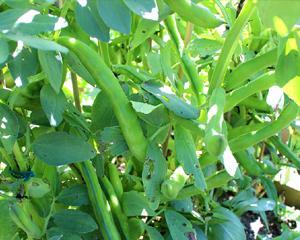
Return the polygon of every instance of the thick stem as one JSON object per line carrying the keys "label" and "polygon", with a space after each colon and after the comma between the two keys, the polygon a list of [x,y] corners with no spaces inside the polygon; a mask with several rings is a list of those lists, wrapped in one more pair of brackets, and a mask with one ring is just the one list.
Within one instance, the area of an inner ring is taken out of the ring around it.
{"label": "thick stem", "polygon": [[209,93],[212,93],[213,90],[218,87],[221,87],[227,69],[231,59],[238,44],[239,37],[244,27],[248,21],[255,9],[255,4],[253,0],[247,0],[247,1],[242,10],[232,27],[229,31],[225,41],[218,61],[214,71],[213,72],[212,77],[210,81]]}
{"label": "thick stem", "polygon": [[78,86],[77,75],[75,73],[71,72],[71,77],[73,93],[74,100],[76,108],[81,112],[80,95]]}
{"label": "thick stem", "polygon": [[16,142],[13,148],[13,152],[15,156],[15,158],[19,167],[20,171],[27,171],[28,169],[27,170],[27,165],[25,159],[24,160],[23,155],[18,144],[18,142]]}
{"label": "thick stem", "polygon": [[101,55],[104,61],[109,68],[111,68],[111,63],[109,53],[108,44],[100,41],[98,41],[98,43]]}

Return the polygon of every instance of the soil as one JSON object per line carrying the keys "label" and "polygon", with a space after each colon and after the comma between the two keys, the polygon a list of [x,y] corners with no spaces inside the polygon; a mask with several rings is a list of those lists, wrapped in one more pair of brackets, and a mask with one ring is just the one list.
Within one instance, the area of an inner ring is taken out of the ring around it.
{"label": "soil", "polygon": [[[268,220],[269,230],[267,228],[260,216],[259,214],[251,211],[248,211],[241,216],[241,221],[242,223],[245,227],[246,239],[249,240],[255,240],[256,238],[257,233],[262,236],[266,236],[270,239],[281,235],[281,224],[284,222],[276,216],[275,216],[274,212],[270,211],[267,211],[266,214]],[[292,229],[296,227],[296,222],[294,221],[289,221],[285,223]],[[259,229],[253,229],[253,224],[250,223],[258,223]]]}

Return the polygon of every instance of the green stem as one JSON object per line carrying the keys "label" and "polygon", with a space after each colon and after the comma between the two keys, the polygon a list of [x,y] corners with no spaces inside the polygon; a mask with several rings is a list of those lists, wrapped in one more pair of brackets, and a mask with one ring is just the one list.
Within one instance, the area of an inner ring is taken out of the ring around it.
{"label": "green stem", "polygon": [[218,61],[214,71],[213,72],[212,77],[210,81],[209,91],[210,95],[214,89],[221,86],[224,79],[225,74],[231,59],[238,44],[239,37],[243,29],[251,15],[254,12],[255,8],[255,4],[253,0],[247,0],[240,14],[229,31],[225,41]]}
{"label": "green stem", "polygon": [[76,73],[71,72],[71,77],[73,93],[74,100],[76,108],[81,112],[81,109],[80,98],[78,84],[77,77]]}
{"label": "green stem", "polygon": [[228,94],[226,96],[226,100],[224,112],[226,112],[230,111],[233,107],[237,105],[245,99],[254,94],[261,91],[268,89],[272,86],[276,84],[276,78],[275,73],[267,73],[262,76],[256,79],[241,87],[234,90]]}
{"label": "green stem", "polygon": [[278,119],[272,122],[266,126],[261,129],[257,131],[256,131],[254,135],[252,132],[239,137],[235,138],[230,141],[229,142],[230,149],[231,149],[233,153],[245,149],[258,143],[274,135],[280,131],[284,128],[285,128],[298,116],[300,108],[299,107],[295,102],[291,101],[284,109],[278,118]]}
{"label": "green stem", "polygon": [[13,150],[13,152],[15,156],[16,161],[19,167],[20,171],[27,171],[28,169],[27,170],[27,165],[25,159],[24,160],[23,155],[18,144],[18,143],[17,141],[14,145]]}
{"label": "green stem", "polygon": [[103,192],[100,186],[95,170],[90,161],[86,161],[81,163],[76,164],[81,171],[83,177],[87,186],[88,192],[92,207],[93,207],[96,218],[99,224],[101,233],[105,240],[117,240],[121,239],[112,217],[111,210]]}
{"label": "green stem", "polygon": [[[207,178],[206,177],[207,190],[209,191],[215,188],[218,188],[226,185],[228,181],[229,181],[233,178],[224,170],[221,170],[215,174]],[[178,200],[183,199],[197,195],[202,194],[203,194],[203,191],[199,189],[194,185],[190,185],[182,189],[179,193],[177,197]]]}
{"label": "green stem", "polygon": [[294,163],[297,168],[300,168],[300,158],[285,144],[277,137],[273,136],[274,137],[269,138],[270,142],[275,146],[278,151],[288,159]]}
{"label": "green stem", "polygon": [[231,27],[233,23],[227,12],[225,7],[223,5],[220,0],[215,0],[216,3],[221,11],[224,18],[229,26],[230,27]]}
{"label": "green stem", "polygon": [[111,64],[110,57],[109,53],[108,44],[100,41],[98,41],[99,49],[100,49],[101,55],[104,61],[109,68],[111,68]]}

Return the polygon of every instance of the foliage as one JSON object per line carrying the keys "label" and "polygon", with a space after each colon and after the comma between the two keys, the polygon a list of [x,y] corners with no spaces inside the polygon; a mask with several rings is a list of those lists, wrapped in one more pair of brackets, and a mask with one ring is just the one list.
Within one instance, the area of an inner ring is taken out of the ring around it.
{"label": "foliage", "polygon": [[[145,1],[119,0],[0,0],[0,240],[15,239],[92,239],[119,240],[148,239],[152,240],[171,239],[222,239],[241,240],[247,238],[245,228],[240,219],[243,214],[250,211],[260,215],[268,230],[267,213],[272,212],[280,219],[284,219],[285,201],[277,190],[282,182],[277,179],[300,167],[300,128],[299,124],[300,102],[300,58],[299,1],[257,0],[236,1],[226,0],[151,0]],[[291,230],[282,221],[279,239],[296,239],[300,233]],[[286,198],[286,204],[296,201]],[[256,239],[267,239],[262,234]]]}

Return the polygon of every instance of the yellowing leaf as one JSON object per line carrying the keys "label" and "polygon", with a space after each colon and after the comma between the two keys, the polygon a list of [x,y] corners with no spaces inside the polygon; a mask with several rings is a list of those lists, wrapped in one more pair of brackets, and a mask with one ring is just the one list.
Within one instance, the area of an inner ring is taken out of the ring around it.
{"label": "yellowing leaf", "polygon": [[286,94],[292,99],[300,106],[300,76],[296,76],[285,85],[283,89]]}

